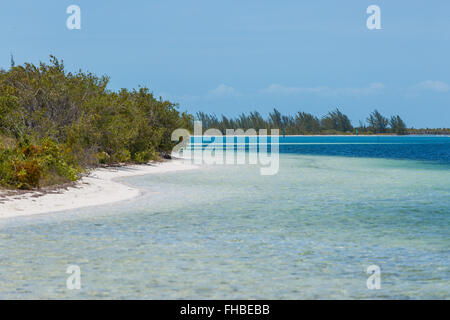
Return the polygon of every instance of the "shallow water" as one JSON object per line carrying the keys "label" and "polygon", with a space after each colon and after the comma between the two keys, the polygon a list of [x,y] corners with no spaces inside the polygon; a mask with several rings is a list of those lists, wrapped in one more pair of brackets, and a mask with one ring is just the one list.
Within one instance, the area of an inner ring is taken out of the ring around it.
{"label": "shallow water", "polygon": [[[256,165],[224,166],[209,166],[199,170],[126,178],[126,182],[142,189],[144,193],[139,198],[101,207],[86,208],[62,213],[12,219],[4,222],[0,229],[0,298],[93,298],[208,299],[262,298],[266,299],[341,298],[359,299],[374,298],[427,298],[448,299],[450,295],[450,211],[450,164],[444,159],[448,151],[448,139],[440,148],[423,141],[415,146],[409,140],[402,143],[403,153],[392,147],[369,145],[385,157],[367,158],[363,150],[344,144],[328,154],[322,148],[319,156],[309,149],[281,149],[279,174],[272,176],[261,176]],[[80,265],[82,290],[67,290],[67,265]],[[366,268],[377,264],[381,269],[381,290],[368,290]],[[354,150],[350,157],[335,156],[343,150]],[[424,149],[430,153],[425,157],[410,157]],[[389,150],[397,150],[392,157]]]}

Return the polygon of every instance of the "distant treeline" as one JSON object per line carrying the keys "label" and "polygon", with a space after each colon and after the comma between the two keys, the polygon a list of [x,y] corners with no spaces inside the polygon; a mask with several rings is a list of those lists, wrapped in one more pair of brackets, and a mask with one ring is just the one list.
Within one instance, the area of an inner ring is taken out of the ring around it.
{"label": "distant treeline", "polygon": [[397,115],[387,118],[375,110],[370,114],[364,123],[360,122],[359,127],[354,127],[351,123],[350,119],[337,108],[320,118],[307,112],[299,112],[294,115],[282,115],[276,108],[271,112],[267,118],[263,118],[260,113],[256,111],[233,118],[228,118],[223,115],[219,118],[215,115],[202,112],[196,113],[196,120],[201,121],[204,130],[212,128],[218,129],[225,134],[227,129],[242,129],[246,130],[252,128],[256,130],[265,129],[280,129],[280,134],[293,135],[305,135],[322,134],[326,135],[341,134],[393,134],[404,135],[409,133],[405,122]]}
{"label": "distant treeline", "polygon": [[407,130],[409,134],[426,135],[450,135],[450,128],[431,128],[419,129],[411,128]]}
{"label": "distant treeline", "polygon": [[114,92],[107,89],[108,77],[98,77],[90,73],[80,71],[76,73],[65,72],[63,63],[51,55],[50,64],[41,63],[37,66],[27,63],[22,66],[15,66],[12,62],[9,71],[0,70],[0,186],[26,189],[76,180],[84,168],[104,164],[127,162],[144,163],[157,158],[161,152],[168,152],[172,149],[171,132],[177,128],[190,128],[194,117],[178,112],[174,103],[155,98],[147,88],[132,90],[124,89]]}

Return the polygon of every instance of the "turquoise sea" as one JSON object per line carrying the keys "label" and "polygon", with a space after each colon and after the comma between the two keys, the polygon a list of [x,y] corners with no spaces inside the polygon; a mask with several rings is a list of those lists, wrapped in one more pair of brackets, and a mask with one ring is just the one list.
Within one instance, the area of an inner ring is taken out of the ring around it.
{"label": "turquoise sea", "polygon": [[[124,182],[142,189],[142,195],[135,199],[109,205],[0,221],[0,299],[62,298],[67,299],[111,298],[128,299],[450,299],[450,137],[281,137],[279,173],[272,176],[261,176],[258,165],[210,165],[197,170],[126,178]],[[81,270],[81,290],[66,289],[66,267],[77,264]],[[381,268],[381,289],[369,290],[366,285],[367,269],[372,264]]]}

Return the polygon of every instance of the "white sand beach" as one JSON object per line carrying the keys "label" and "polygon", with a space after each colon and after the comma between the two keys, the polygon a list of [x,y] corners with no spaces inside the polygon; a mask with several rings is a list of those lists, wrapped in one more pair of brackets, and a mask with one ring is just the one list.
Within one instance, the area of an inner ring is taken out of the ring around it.
{"label": "white sand beach", "polygon": [[90,206],[100,205],[125,200],[138,196],[140,193],[139,189],[131,187],[115,180],[124,177],[187,170],[198,168],[189,161],[181,160],[173,160],[162,162],[154,162],[144,165],[132,165],[120,167],[99,168],[92,171],[73,185],[66,188],[58,189],[51,191],[32,191],[24,193],[14,193],[10,194],[4,190],[0,190],[0,218],[6,218],[39,214],[66,210]]}

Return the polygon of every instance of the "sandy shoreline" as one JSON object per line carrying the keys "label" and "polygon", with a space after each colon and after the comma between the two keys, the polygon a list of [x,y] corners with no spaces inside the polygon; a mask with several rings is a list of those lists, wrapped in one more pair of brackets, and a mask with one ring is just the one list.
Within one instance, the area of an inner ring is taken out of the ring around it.
{"label": "sandy shoreline", "polygon": [[121,167],[101,168],[93,170],[90,174],[76,182],[76,184],[65,189],[57,190],[57,192],[43,194],[38,191],[34,191],[21,194],[6,195],[5,191],[0,190],[0,218],[6,218],[31,215],[54,212],[84,207],[106,204],[137,197],[140,193],[139,189],[134,188],[114,180],[124,177],[177,171],[188,170],[198,168],[189,161],[181,160],[172,160],[163,162],[156,162],[146,165],[132,165]]}

